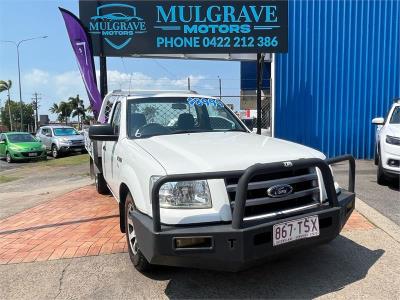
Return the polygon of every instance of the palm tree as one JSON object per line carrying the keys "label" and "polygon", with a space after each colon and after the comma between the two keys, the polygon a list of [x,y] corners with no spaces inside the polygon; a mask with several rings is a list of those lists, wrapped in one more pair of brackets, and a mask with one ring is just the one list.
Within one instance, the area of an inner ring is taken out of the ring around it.
{"label": "palm tree", "polygon": [[59,112],[59,107],[57,103],[53,103],[53,104],[49,109],[50,112],[54,114],[58,114]]}
{"label": "palm tree", "polygon": [[59,110],[59,119],[61,119],[65,120],[65,124],[67,125],[68,123],[68,119],[71,115],[73,109],[72,108],[69,102],[61,101],[58,106]]}
{"label": "palm tree", "polygon": [[84,106],[83,102],[84,101],[79,98],[79,95],[75,96],[77,97],[71,97],[68,99],[70,106],[71,104],[72,112],[72,117],[78,117],[78,124],[79,130],[81,127],[81,119],[85,116],[86,110]]}
{"label": "palm tree", "polygon": [[5,80],[0,80],[0,93],[7,90],[8,94],[8,105],[9,115],[10,127],[10,131],[12,131],[13,130],[12,125],[11,106],[10,93],[10,90],[12,86],[12,82],[11,80],[3,81]]}

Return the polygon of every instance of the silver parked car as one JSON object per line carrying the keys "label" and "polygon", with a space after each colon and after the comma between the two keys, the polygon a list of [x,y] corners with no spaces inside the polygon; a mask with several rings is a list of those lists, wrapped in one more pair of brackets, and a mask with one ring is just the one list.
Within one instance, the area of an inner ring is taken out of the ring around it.
{"label": "silver parked car", "polygon": [[45,146],[48,151],[51,151],[51,155],[55,158],[57,158],[61,155],[66,153],[77,152],[85,152],[84,137],[76,131],[73,127],[65,126],[43,126],[37,131],[36,137],[40,139]]}

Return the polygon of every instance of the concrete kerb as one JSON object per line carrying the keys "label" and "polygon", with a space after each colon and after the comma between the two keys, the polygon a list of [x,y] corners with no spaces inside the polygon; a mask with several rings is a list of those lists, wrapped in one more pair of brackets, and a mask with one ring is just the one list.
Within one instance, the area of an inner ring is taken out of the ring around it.
{"label": "concrete kerb", "polygon": [[399,226],[373,208],[368,205],[360,199],[356,197],[356,210],[377,227],[386,233],[396,241],[400,244],[400,226]]}

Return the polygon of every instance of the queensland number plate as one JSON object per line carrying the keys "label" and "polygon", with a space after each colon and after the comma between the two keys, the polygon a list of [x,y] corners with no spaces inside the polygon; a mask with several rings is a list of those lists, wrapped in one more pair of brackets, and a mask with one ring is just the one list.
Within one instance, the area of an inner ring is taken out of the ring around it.
{"label": "queensland number plate", "polygon": [[301,239],[319,236],[319,225],[318,216],[311,216],[295,220],[277,224],[273,226],[273,246],[275,246],[286,243]]}
{"label": "queensland number plate", "polygon": [[37,156],[37,153],[33,152],[32,153],[28,153],[29,158],[30,157],[34,157]]}

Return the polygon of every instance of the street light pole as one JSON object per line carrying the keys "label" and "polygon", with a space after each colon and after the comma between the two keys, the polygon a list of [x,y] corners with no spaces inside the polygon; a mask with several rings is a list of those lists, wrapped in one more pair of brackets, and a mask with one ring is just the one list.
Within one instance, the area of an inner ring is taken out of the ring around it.
{"label": "street light pole", "polygon": [[37,39],[43,39],[48,37],[46,34],[45,36],[33,37],[34,38],[24,39],[17,42],[9,40],[0,41],[0,42],[11,43],[15,45],[16,46],[17,54],[18,77],[19,90],[20,110],[20,130],[23,131],[23,108],[22,95],[21,80],[20,63],[20,59],[19,48],[22,43],[25,42]]}

